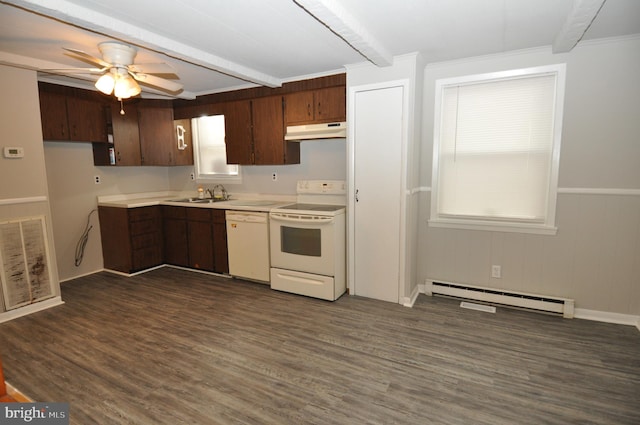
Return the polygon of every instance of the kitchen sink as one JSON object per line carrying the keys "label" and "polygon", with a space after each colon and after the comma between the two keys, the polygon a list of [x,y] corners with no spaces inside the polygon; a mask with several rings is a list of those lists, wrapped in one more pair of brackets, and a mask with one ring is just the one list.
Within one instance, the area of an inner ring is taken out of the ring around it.
{"label": "kitchen sink", "polygon": [[167,201],[171,202],[192,203],[208,203],[221,202],[225,200],[221,198],[207,198],[203,199],[197,198],[181,198],[179,199],[172,199]]}

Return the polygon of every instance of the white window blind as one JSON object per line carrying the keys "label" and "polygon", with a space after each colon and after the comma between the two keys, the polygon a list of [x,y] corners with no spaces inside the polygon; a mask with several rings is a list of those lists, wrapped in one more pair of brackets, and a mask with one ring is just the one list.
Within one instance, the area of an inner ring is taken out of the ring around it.
{"label": "white window blind", "polygon": [[555,186],[557,179],[557,159],[554,165],[554,150],[559,142],[556,131],[558,77],[556,71],[487,79],[475,77],[470,82],[458,81],[440,86],[440,107],[434,154],[434,202],[432,206],[432,220],[523,223],[548,226],[554,221],[549,212],[555,209]]}

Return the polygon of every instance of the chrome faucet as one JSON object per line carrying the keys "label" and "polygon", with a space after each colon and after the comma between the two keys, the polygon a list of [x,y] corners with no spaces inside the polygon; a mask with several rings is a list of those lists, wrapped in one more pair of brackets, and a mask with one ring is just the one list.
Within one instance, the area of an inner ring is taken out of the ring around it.
{"label": "chrome faucet", "polygon": [[221,193],[221,198],[225,201],[229,199],[229,196],[227,191],[224,187],[224,186],[220,184],[216,184],[213,188],[213,190],[209,192],[210,196],[215,199],[216,189],[220,189]]}
{"label": "chrome faucet", "polygon": [[213,199],[213,195],[212,191],[208,188],[206,188],[205,191],[205,199],[208,195],[209,198]]}

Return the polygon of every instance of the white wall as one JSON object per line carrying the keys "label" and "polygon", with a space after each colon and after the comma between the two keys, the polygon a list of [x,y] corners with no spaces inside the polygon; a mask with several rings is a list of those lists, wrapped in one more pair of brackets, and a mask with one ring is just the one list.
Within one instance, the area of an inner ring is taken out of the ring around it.
{"label": "white wall", "polygon": [[[640,315],[640,86],[640,37],[582,43],[568,54],[554,55],[547,49],[538,49],[445,63],[427,65],[424,75],[424,109],[421,186],[425,188],[421,194],[420,244],[419,255],[421,262],[418,278],[471,284],[576,299],[576,308],[628,315]],[[434,106],[435,79],[549,64],[567,63],[567,74],[559,185],[566,190],[558,195],[556,222],[559,230],[556,236],[433,228],[426,223],[429,217]],[[491,264],[502,265],[502,279],[490,278]],[[599,189],[624,189],[624,195],[598,194]],[[575,188],[587,188],[587,194],[566,193]]]}
{"label": "white wall", "polygon": [[[93,165],[92,143],[54,142],[48,141],[43,143],[47,172],[46,179],[49,189],[55,246],[58,254],[58,265],[61,281],[103,270],[103,265],[99,223],[97,213],[92,214],[90,224],[92,227],[80,266],[75,266],[76,246],[86,227],[89,214],[97,205],[97,196],[164,191],[168,190],[167,167],[97,167]],[[101,184],[95,184],[94,176],[100,176]]]}
{"label": "white wall", "polygon": [[48,246],[51,262],[49,266],[53,276],[55,293],[59,296],[58,273],[56,265],[56,255],[51,228],[51,219],[46,180],[36,76],[35,72],[0,65],[0,127],[3,133],[0,147],[15,146],[24,148],[24,159],[7,159],[0,155],[0,221],[33,216],[44,216],[48,232]]}
{"label": "white wall", "polygon": [[[98,196],[167,191],[191,191],[196,195],[197,185],[189,179],[193,166],[169,167],[97,167],[93,165],[92,147],[90,143],[44,142],[44,148],[47,170],[46,178],[49,188],[55,246],[58,253],[58,264],[61,281],[102,270],[103,266],[101,242],[97,213],[91,216],[90,224],[94,227],[89,233],[89,237],[80,266],[75,267],[76,247],[86,227],[89,213],[96,208]],[[296,181],[303,179],[327,179],[344,180],[346,172],[345,139],[341,140],[304,141],[301,147],[301,164],[284,166],[255,166],[243,167],[244,181],[242,185],[227,185],[229,192],[267,193],[295,195]],[[93,178],[97,175],[101,177],[101,184],[96,185]],[[273,182],[270,175],[275,171],[278,175],[278,180]],[[46,179],[40,177],[41,184]]]}
{"label": "white wall", "polygon": [[[297,180],[346,180],[346,139],[327,139],[325,140],[310,140],[301,142],[300,164],[273,166],[241,166],[243,178],[242,184],[224,184],[229,193],[255,193],[295,195]],[[190,181],[190,173],[193,172],[193,167],[174,167],[169,169],[170,190],[191,191],[195,194],[199,185],[194,182]],[[277,175],[277,181],[272,181],[272,175],[275,171]],[[200,185],[206,188],[212,185]]]}

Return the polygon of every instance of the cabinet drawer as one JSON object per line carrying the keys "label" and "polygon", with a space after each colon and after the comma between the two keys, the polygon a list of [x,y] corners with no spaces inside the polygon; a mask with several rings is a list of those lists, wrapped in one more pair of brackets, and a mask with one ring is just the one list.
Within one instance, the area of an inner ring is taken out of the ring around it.
{"label": "cabinet drawer", "polygon": [[162,206],[162,212],[163,218],[186,219],[186,213],[187,207],[171,206]]}
{"label": "cabinet drawer", "polygon": [[187,219],[191,221],[196,221],[211,222],[211,210],[207,208],[199,208],[187,208]]}
{"label": "cabinet drawer", "polygon": [[134,250],[142,249],[152,247],[161,246],[162,242],[161,234],[158,232],[153,233],[148,233],[132,236],[131,240],[132,246]]}
{"label": "cabinet drawer", "polygon": [[129,209],[129,220],[133,222],[134,221],[151,220],[159,218],[159,210],[155,207],[142,207],[138,208],[133,208]]}
{"label": "cabinet drawer", "polygon": [[130,223],[130,230],[132,236],[149,233],[157,233],[161,226],[160,221],[158,220],[149,220],[145,221],[138,221]]}
{"label": "cabinet drawer", "polygon": [[221,210],[215,209],[217,210],[212,210],[212,212],[213,222],[219,224],[225,224],[225,210],[219,209]]}

